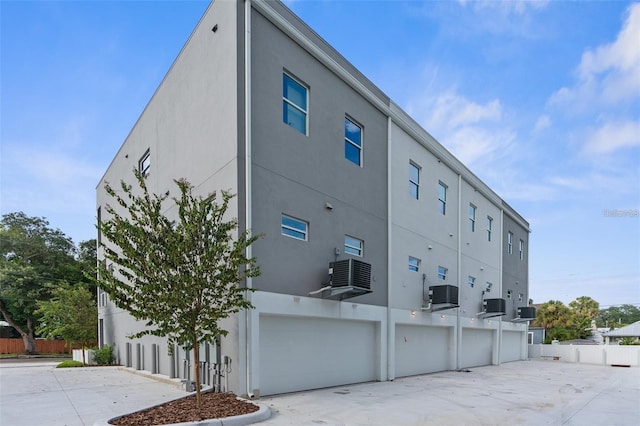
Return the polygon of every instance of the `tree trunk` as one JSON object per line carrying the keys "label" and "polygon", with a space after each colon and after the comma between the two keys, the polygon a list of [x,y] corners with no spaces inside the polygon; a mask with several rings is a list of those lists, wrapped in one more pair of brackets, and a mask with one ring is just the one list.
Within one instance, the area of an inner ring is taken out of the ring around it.
{"label": "tree trunk", "polygon": [[37,353],[35,342],[33,334],[33,324],[30,318],[27,321],[27,326],[28,332],[25,332],[18,324],[14,322],[9,313],[5,308],[4,303],[0,299],[0,312],[5,320],[7,322],[20,334],[23,340],[24,348],[24,353],[28,355],[32,355]]}
{"label": "tree trunk", "polygon": [[28,355],[32,355],[37,353],[35,342],[34,338],[28,334],[23,332],[20,332],[21,336],[23,340],[24,348],[24,353]]}
{"label": "tree trunk", "polygon": [[202,407],[202,403],[200,385],[200,377],[199,354],[199,349],[198,342],[195,336],[193,340],[194,362],[194,378],[196,390],[196,405],[199,411]]}

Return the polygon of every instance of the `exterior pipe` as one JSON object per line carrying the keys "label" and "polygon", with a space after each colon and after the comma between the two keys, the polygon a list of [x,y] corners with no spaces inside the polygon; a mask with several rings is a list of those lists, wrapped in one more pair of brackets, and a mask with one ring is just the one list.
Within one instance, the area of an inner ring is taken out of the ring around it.
{"label": "exterior pipe", "polygon": [[[461,264],[461,232],[462,192],[462,175],[458,174],[458,196],[457,241],[457,266],[458,290],[459,298],[461,297],[462,289],[462,279],[461,275],[462,271]],[[460,352],[462,345],[462,336],[460,312],[460,306],[456,310],[456,346],[455,350],[456,362],[456,370],[461,369]]]}
{"label": "exterior pipe", "polygon": [[[252,200],[251,193],[252,189],[251,174],[251,165],[252,161],[251,150],[252,137],[251,126],[251,7],[252,9],[251,0],[245,0],[244,15],[244,83],[245,97],[244,102],[245,112],[245,121],[244,126],[245,136],[245,226],[247,230],[252,230]],[[252,355],[252,322],[251,313],[248,308],[245,312],[246,366],[246,393],[249,398],[253,398]],[[246,249],[246,255],[248,259],[252,258],[252,247],[249,245]],[[246,277],[246,285],[248,289],[252,289],[252,277]],[[246,298],[251,302],[251,292],[247,292]]]}
{"label": "exterior pipe", "polygon": [[391,171],[392,165],[392,118],[388,115],[387,157],[387,239],[387,308],[387,370],[386,374],[388,380],[393,380],[395,377],[393,362],[395,339],[392,340],[394,333],[392,321],[392,286],[391,282],[392,278],[392,263],[391,254],[393,253],[392,240],[392,175]]}

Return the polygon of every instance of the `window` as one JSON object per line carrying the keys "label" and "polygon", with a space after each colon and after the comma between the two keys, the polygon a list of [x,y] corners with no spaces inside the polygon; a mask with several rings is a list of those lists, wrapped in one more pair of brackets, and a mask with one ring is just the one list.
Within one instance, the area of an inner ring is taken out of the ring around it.
{"label": "window", "polygon": [[412,198],[419,199],[419,187],[420,171],[420,167],[414,163],[410,161],[409,168],[409,193]]}
{"label": "window", "polygon": [[147,150],[144,154],[140,159],[138,163],[138,171],[139,171],[141,175],[145,176],[149,173],[150,167],[150,151],[148,148]]}
{"label": "window", "polygon": [[447,214],[446,213],[446,208],[447,190],[447,186],[441,182],[439,182],[438,194],[439,204],[439,212],[443,215]]}
{"label": "window", "polygon": [[469,214],[470,228],[471,232],[475,232],[476,209],[476,208],[477,207],[470,203],[469,208]]}
{"label": "window", "polygon": [[438,266],[438,279],[442,280],[446,280],[448,269],[444,267],[440,266]]}
{"label": "window", "polygon": [[468,276],[468,284],[470,288],[474,288],[475,284],[476,278],[472,276]]}
{"label": "window", "polygon": [[519,293],[518,296],[518,302],[522,302],[524,297],[523,294],[524,293]]}
{"label": "window", "polygon": [[416,257],[409,256],[408,261],[408,269],[411,271],[418,272],[419,270],[420,263],[420,259],[414,258]]}
{"label": "window", "polygon": [[524,260],[524,242],[521,238],[519,241],[519,258],[520,260]]}
{"label": "window", "polygon": [[283,214],[281,217],[281,234],[286,236],[300,240],[307,241],[308,237],[308,223],[285,215]]}
{"label": "window", "polygon": [[283,122],[299,131],[303,134],[307,135],[308,97],[308,89],[287,74],[283,74]]}
{"label": "window", "polygon": [[487,241],[491,241],[492,228],[493,218],[489,216],[487,216]]}
{"label": "window", "polygon": [[507,299],[512,299],[512,290],[510,289],[508,290],[507,291]]}
{"label": "window", "polygon": [[493,284],[490,282],[486,282],[485,288],[485,292],[491,292],[491,289]]}
{"label": "window", "polygon": [[353,121],[346,117],[345,118],[345,158],[357,165],[361,167],[362,161],[362,127],[357,124]]}
{"label": "window", "polygon": [[507,249],[509,254],[512,254],[513,252],[513,234],[512,232],[508,232],[507,245]]}
{"label": "window", "polygon": [[344,253],[362,257],[363,253],[363,241],[359,239],[346,235],[345,234],[344,243]]}

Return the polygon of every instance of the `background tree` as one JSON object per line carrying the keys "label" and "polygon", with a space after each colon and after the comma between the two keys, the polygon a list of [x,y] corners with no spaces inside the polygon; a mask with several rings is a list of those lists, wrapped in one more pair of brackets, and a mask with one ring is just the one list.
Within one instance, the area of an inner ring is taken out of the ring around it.
{"label": "background tree", "polygon": [[597,316],[599,312],[599,303],[590,297],[586,296],[582,296],[569,303],[569,307],[571,310],[571,314],[568,320],[568,328],[573,331],[573,338],[580,339],[584,339],[590,337],[592,334],[592,322]]}
{"label": "background tree", "polygon": [[533,325],[541,327],[547,330],[557,327],[561,327],[564,328],[570,315],[570,309],[560,301],[549,300],[551,301],[542,304],[536,311],[536,318]]}
{"label": "background tree", "polygon": [[635,322],[640,321],[640,308],[630,304],[624,304],[619,306],[612,306],[606,309],[600,310],[597,319],[597,323],[599,327],[604,327],[619,328],[622,326],[630,324]]}
{"label": "background tree", "polygon": [[30,217],[22,212],[4,214],[0,223],[0,312],[5,320],[20,333],[23,340],[25,353],[31,354],[36,352],[34,335],[38,322],[37,307],[38,301],[47,300],[50,296],[50,286],[68,278],[72,275],[70,282],[78,279],[74,243],[60,230],[51,228],[45,218]]}
{"label": "background tree", "polygon": [[35,312],[40,315],[40,324],[38,331],[42,336],[51,339],[61,337],[68,343],[71,349],[77,343],[82,344],[83,358],[83,365],[85,358],[85,347],[97,339],[97,320],[98,312],[97,305],[89,290],[80,285],[72,286],[67,283],[62,283],[52,290],[52,299],[38,302],[39,309]]}
{"label": "background tree", "polygon": [[[145,329],[129,337],[152,335],[168,338],[169,348],[176,344],[187,349],[194,349],[194,376],[196,383],[196,405],[201,408],[199,361],[198,357],[200,344],[228,333],[218,325],[220,320],[240,311],[253,307],[246,297],[246,289],[239,286],[245,278],[259,276],[259,271],[254,258],[245,257],[246,248],[257,239],[246,231],[234,238],[238,225],[237,219],[224,220],[232,194],[222,192],[220,200],[214,194],[206,198],[197,197],[192,194],[193,187],[185,180],[174,180],[180,191],[180,197],[169,199],[169,192],[159,196],[149,193],[143,177],[136,170],[135,175],[142,193],[136,196],[131,186],[121,181],[122,197],[108,183],[104,189],[117,202],[118,208],[107,205],[105,209],[109,216],[98,225],[103,237],[102,247],[107,261],[99,265],[100,286],[117,306],[127,311],[136,319],[145,321]],[[169,210],[171,200],[177,208],[177,221],[171,220],[162,213]]]}

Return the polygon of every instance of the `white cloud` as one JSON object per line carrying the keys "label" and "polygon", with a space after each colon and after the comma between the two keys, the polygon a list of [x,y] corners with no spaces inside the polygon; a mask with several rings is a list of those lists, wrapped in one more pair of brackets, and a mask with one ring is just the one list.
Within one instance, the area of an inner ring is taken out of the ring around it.
{"label": "white cloud", "polygon": [[594,107],[600,107],[602,103],[614,105],[618,102],[638,99],[640,95],[640,50],[638,46],[640,42],[640,4],[634,4],[629,7],[626,20],[615,41],[584,52],[580,64],[576,67],[577,83],[571,87],[563,87],[551,96],[550,104],[559,104],[580,111]]}
{"label": "white cloud", "polygon": [[604,124],[591,132],[584,145],[584,153],[588,155],[597,155],[610,153],[622,148],[631,147],[636,147],[640,146],[640,122],[634,121],[622,121],[620,122],[609,122]]}
{"label": "white cloud", "polygon": [[534,133],[538,133],[550,127],[551,125],[551,120],[549,116],[547,115],[543,115],[538,118],[534,127]]}

